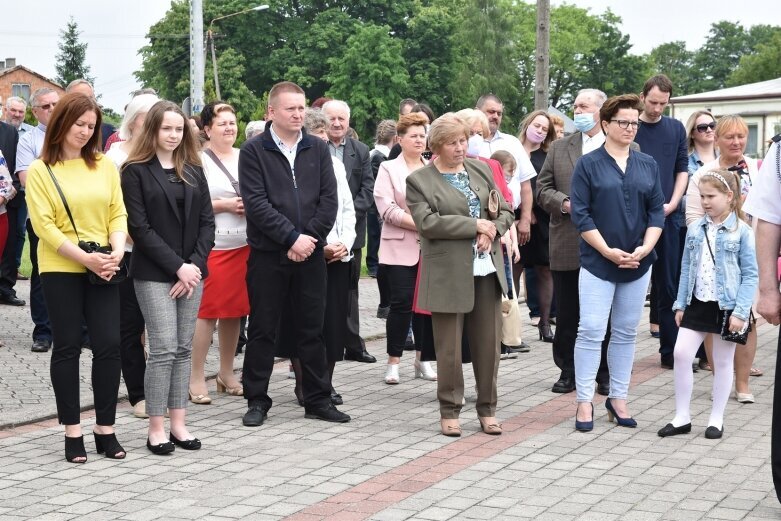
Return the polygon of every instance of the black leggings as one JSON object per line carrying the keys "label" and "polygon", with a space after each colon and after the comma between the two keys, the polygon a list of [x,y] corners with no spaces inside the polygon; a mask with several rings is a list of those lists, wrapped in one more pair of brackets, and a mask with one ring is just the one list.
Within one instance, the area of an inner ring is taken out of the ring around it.
{"label": "black leggings", "polygon": [[119,325],[119,296],[118,287],[114,285],[90,285],[86,273],[41,272],[41,281],[52,330],[53,342],[50,372],[56,399],[59,423],[67,425],[80,424],[79,360],[82,342],[82,324],[86,322],[91,344],[93,361],[91,374],[97,425],[107,426],[114,425],[120,376]]}
{"label": "black leggings", "polygon": [[387,278],[390,289],[390,309],[386,322],[387,352],[390,357],[402,357],[411,322],[413,327],[413,332],[417,333],[418,320],[412,312],[413,300],[418,264],[412,266],[390,265],[384,265],[384,273]]}

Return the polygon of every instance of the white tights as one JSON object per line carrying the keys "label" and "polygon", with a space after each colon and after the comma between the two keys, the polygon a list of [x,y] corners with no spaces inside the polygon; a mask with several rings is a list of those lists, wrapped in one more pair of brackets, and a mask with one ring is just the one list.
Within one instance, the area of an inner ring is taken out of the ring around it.
{"label": "white tights", "polygon": [[[673,426],[679,427],[691,422],[690,409],[690,403],[693,386],[692,363],[699,347],[708,333],[698,332],[683,327],[679,329],[674,350],[674,371],[676,414],[672,422]],[[720,335],[712,333],[713,343],[713,360],[710,360],[713,370],[712,411],[707,425],[722,429],[724,413],[732,386],[735,343],[729,343],[721,339]]]}

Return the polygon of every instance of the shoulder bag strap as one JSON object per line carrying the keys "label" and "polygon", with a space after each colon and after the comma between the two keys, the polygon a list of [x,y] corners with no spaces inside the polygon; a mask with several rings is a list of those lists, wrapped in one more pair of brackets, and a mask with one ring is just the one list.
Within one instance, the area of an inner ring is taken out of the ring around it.
{"label": "shoulder bag strap", "polygon": [[706,227],[705,234],[705,238],[708,249],[712,260],[714,264],[714,266],[716,265],[715,258],[708,236],[707,225]]}
{"label": "shoulder bag strap", "polygon": [[231,174],[222,162],[213,151],[209,149],[205,149],[204,151],[214,162],[228,178],[235,191],[238,196],[240,196],[239,183]]}
{"label": "shoulder bag strap", "polygon": [[67,214],[74,230],[77,236],[77,239],[80,243],[80,238],[68,204],[64,194],[60,186],[49,165],[45,164],[47,169],[58,192],[60,196]]}

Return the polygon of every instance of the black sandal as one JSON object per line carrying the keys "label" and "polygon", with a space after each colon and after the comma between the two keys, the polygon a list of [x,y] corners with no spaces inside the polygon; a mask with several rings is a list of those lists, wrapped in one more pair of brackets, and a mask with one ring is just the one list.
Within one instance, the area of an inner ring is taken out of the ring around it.
{"label": "black sandal", "polygon": [[93,431],[97,453],[102,455],[105,451],[105,457],[112,459],[124,459],[126,455],[126,452],[119,443],[114,433],[108,434],[99,434]]}
{"label": "black sandal", "polygon": [[[86,463],[87,456],[84,444],[84,440],[83,435],[78,437],[71,437],[65,436],[65,457],[68,462],[81,464]],[[77,458],[85,458],[81,461],[76,461]]]}

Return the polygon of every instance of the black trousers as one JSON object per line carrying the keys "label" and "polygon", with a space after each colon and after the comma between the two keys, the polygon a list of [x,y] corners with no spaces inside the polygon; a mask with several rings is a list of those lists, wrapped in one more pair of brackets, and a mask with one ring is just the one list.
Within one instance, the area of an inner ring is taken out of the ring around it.
{"label": "black trousers", "polygon": [[654,247],[658,257],[653,265],[652,274],[652,282],[656,292],[657,317],[660,334],[660,343],[659,352],[663,355],[672,355],[677,337],[678,327],[675,322],[672,307],[677,295],[682,255],[682,251],[680,227],[676,221],[677,217],[673,215],[666,218],[662,234]]}
{"label": "black trousers", "polygon": [[43,291],[41,285],[41,281],[38,266],[37,247],[39,242],[39,238],[35,233],[30,221],[26,222],[29,240],[29,251],[32,268],[32,272],[30,278],[30,312],[34,325],[32,337],[33,341],[39,340],[40,341],[53,342],[52,334],[48,312]]}
{"label": "black trousers", "polygon": [[[771,461],[772,475],[777,498],[781,503],[781,385],[779,385],[781,377],[781,356],[777,356],[775,372],[775,379],[776,385],[774,386],[771,435]],[[779,331],[779,338],[777,346],[777,353],[781,353],[781,331]]]}
{"label": "black trousers", "polygon": [[243,368],[244,397],[249,401],[261,401],[264,408],[269,409],[273,404],[268,392],[269,381],[273,368],[277,334],[285,302],[290,298],[295,312],[291,319],[297,332],[296,351],[302,366],[302,391],[307,407],[323,407],[330,403],[331,388],[323,336],[323,328],[326,299],[326,266],[322,250],[318,248],[305,262],[295,263],[287,259],[286,252],[276,251],[269,252],[252,249],[248,260],[247,280],[250,308],[248,336]]}
{"label": "black trousers", "polygon": [[361,274],[362,256],[362,249],[352,249],[353,254],[350,287],[350,291],[347,315],[347,324],[346,351],[357,354],[362,353],[365,349],[365,343],[363,339],[360,335],[359,305],[358,282]]}
{"label": "black trousers", "polygon": [[[136,298],[133,280],[129,278],[119,284],[120,314],[119,322],[120,334],[120,349],[122,374],[128,393],[129,402],[133,405],[144,399],[144,379],[146,364],[143,345],[141,339],[145,326],[144,318]],[[132,253],[126,252],[124,258],[126,265],[130,265]]]}
{"label": "black trousers", "polygon": [[417,264],[413,266],[389,265],[382,265],[390,287],[390,309],[386,323],[387,355],[394,357],[401,357],[403,353],[411,322],[412,322],[416,340],[418,339],[418,315],[412,312],[413,299],[418,268]]}
{"label": "black trousers", "polygon": [[0,260],[0,295],[7,297],[16,296],[15,285],[17,281],[18,266],[16,264],[17,233],[19,208],[13,207],[7,207],[8,225],[8,235],[4,250],[1,252],[2,256]]}
{"label": "black trousers", "polygon": [[[562,378],[574,378],[575,374],[574,363],[574,350],[579,322],[579,270],[557,271],[552,271],[557,315],[555,333],[552,349],[554,362],[560,370]],[[601,360],[597,374],[596,381],[605,384],[609,384],[609,372],[607,364],[607,349],[610,338],[610,326],[608,325],[605,337],[601,346]]]}
{"label": "black trousers", "polygon": [[379,263],[378,256],[378,251],[380,242],[381,230],[380,220],[375,206],[373,204],[366,215],[367,223],[367,238],[366,245],[367,249],[366,260],[367,268],[370,274],[376,275]]}
{"label": "black trousers", "polygon": [[82,324],[86,322],[91,341],[93,363],[91,373],[97,425],[114,425],[120,376],[119,324],[119,291],[116,285],[90,285],[86,273],[41,273],[43,292],[50,315],[53,338],[51,362],[51,377],[56,399],[59,423],[67,425],[80,424],[79,362],[83,333]]}
{"label": "black trousers", "polygon": [[386,271],[386,265],[379,264],[377,268],[377,277],[376,277],[379,293],[379,307],[388,307],[390,304],[390,294],[391,290]]}

